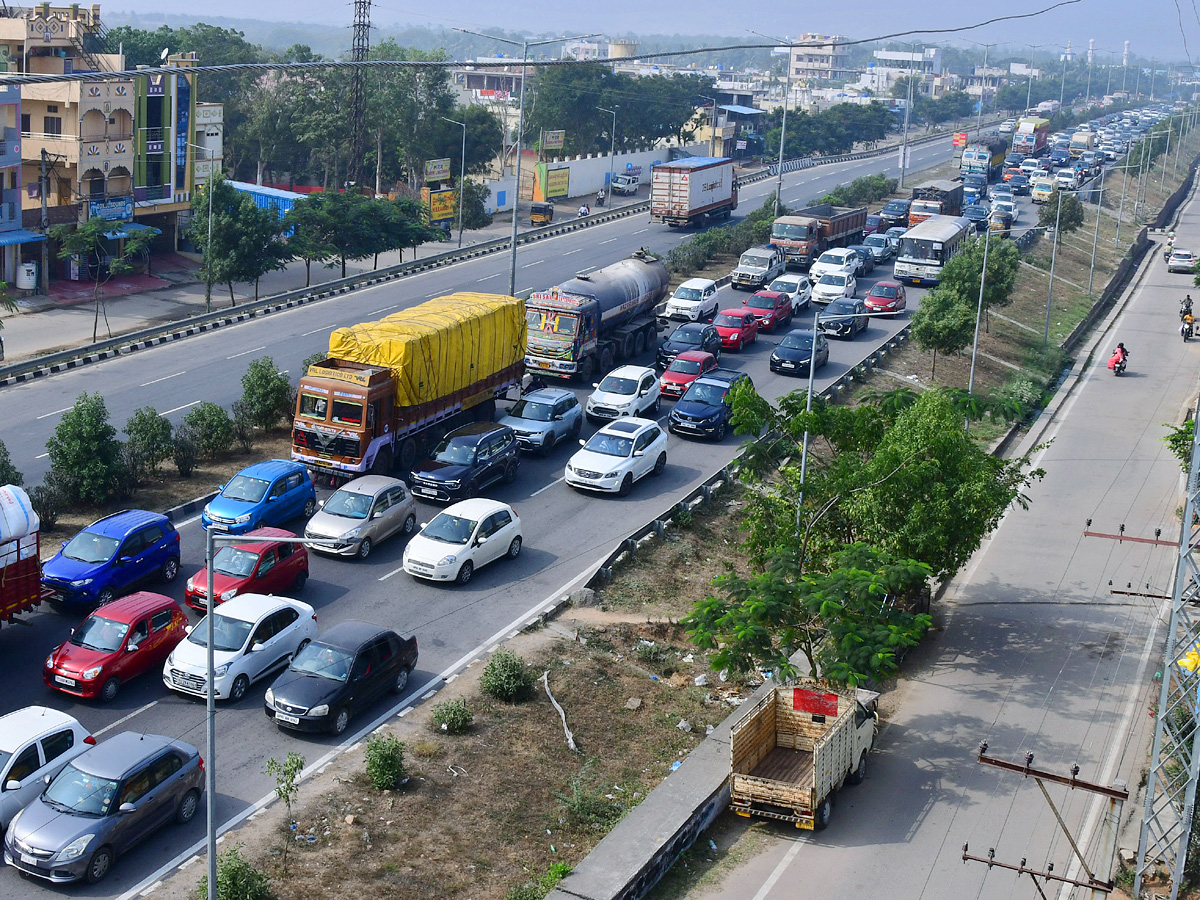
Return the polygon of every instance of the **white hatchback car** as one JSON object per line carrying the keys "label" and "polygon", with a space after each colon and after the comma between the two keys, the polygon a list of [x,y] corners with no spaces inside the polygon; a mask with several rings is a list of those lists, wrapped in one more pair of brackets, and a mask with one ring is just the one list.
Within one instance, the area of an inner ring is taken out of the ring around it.
{"label": "white hatchback car", "polygon": [[809,277],[815,284],[823,274],[830,273],[852,275],[856,275],[860,264],[857,254],[851,250],[843,248],[838,248],[825,251],[811,266]]}
{"label": "white hatchback car", "polygon": [[691,278],[680,284],[667,302],[664,313],[665,318],[689,321],[709,320],[717,313],[719,305],[718,290],[715,280],[700,278]]}
{"label": "white hatchback car", "polygon": [[46,786],[45,779],[56,775],[74,758],[97,743],[95,739],[77,720],[63,712],[40,706],[29,706],[0,717],[0,833],[5,831],[15,815],[39,796]]}
{"label": "white hatchback car", "polygon": [[610,423],[599,430],[587,442],[581,441],[583,448],[574,454],[565,468],[565,481],[570,487],[627,495],[634,483],[647,475],[660,475],[667,464],[667,435],[657,423],[649,419],[629,418]]}
{"label": "white hatchback car", "polygon": [[775,279],[770,285],[770,290],[788,295],[791,301],[793,313],[797,312],[808,307],[810,302],[812,291],[812,286],[808,276],[788,274]]}
{"label": "white hatchback car", "polygon": [[660,385],[656,370],[648,367],[625,365],[613,370],[601,381],[592,385],[595,389],[586,401],[585,412],[588,421],[594,423],[622,418],[657,414],[661,406]]}
{"label": "white hatchback car", "polygon": [[500,558],[516,559],[521,552],[523,541],[521,521],[514,508],[505,503],[484,498],[474,498],[456,503],[443,510],[421,529],[408,543],[403,554],[403,570],[413,577],[437,581],[453,581],[463,585],[469,582],[475,570]]}
{"label": "white hatchback car", "polygon": [[996,212],[1006,213],[1010,216],[1013,223],[1016,223],[1019,217],[1019,209],[1015,201],[1003,200],[998,200],[992,204],[991,211]]}
{"label": "white hatchback car", "polygon": [[[295,654],[318,634],[314,607],[300,601],[271,595],[247,593],[239,595],[217,607],[213,624],[214,632],[215,697],[236,702],[242,698],[252,683],[287,666]],[[163,683],[170,689],[195,696],[206,696],[207,660],[207,623],[203,618],[198,625],[188,628],[188,637],[177,645],[167,659],[163,671]]]}
{"label": "white hatchback car", "polygon": [[844,297],[853,298],[857,291],[857,283],[854,274],[834,273],[826,273],[820,276],[813,289],[812,300],[818,303],[827,304]]}

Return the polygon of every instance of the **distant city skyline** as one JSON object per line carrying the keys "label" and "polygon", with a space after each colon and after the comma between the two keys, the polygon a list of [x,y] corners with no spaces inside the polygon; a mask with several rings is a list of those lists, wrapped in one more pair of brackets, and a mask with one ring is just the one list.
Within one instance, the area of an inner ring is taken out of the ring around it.
{"label": "distant city skyline", "polygon": [[[993,16],[1028,13],[1052,4],[1053,0],[1023,0],[1018,6],[980,7],[954,0],[925,0],[916,16],[906,4],[872,3],[869,16],[864,15],[863,4],[831,4],[806,12],[782,12],[777,2],[746,0],[735,5],[694,6],[695,15],[684,20],[676,3],[657,8],[635,0],[612,0],[597,7],[535,1],[518,4],[497,4],[489,0],[464,0],[441,10],[453,16],[429,14],[435,7],[403,8],[389,4],[373,4],[372,24],[384,27],[404,26],[494,28],[544,35],[600,32],[612,37],[639,33],[667,35],[722,34],[752,42],[757,39],[746,28],[787,38],[806,33],[843,34],[856,41],[921,28],[941,29],[965,26]],[[1047,45],[1046,53],[1070,43],[1076,55],[1086,52],[1089,39],[1095,40],[1097,65],[1112,59],[1119,65],[1125,40],[1130,41],[1131,56],[1178,65],[1188,63],[1185,44],[1200,57],[1200,15],[1190,3],[1183,3],[1182,34],[1173,0],[1149,0],[1137,6],[1112,0],[1082,0],[1034,18],[1003,22],[954,34],[918,34],[908,39],[931,43],[1030,44]],[[260,0],[251,7],[240,0],[208,0],[195,18],[215,17],[248,18],[286,23],[343,25],[350,45],[351,2],[330,3],[325,0]],[[185,14],[156,0],[120,0],[108,5],[101,0],[102,15],[129,13],[147,17]]]}

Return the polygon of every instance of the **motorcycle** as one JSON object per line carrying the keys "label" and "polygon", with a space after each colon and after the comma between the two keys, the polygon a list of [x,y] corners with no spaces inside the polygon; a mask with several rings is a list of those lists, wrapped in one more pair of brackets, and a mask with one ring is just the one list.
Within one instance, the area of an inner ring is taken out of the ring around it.
{"label": "motorcycle", "polygon": [[1194,336],[1194,327],[1193,323],[1183,323],[1180,327],[1181,334],[1185,343],[1189,341]]}
{"label": "motorcycle", "polygon": [[1188,315],[1193,313],[1192,305],[1184,303],[1181,307],[1179,313],[1179,317],[1181,321]]}
{"label": "motorcycle", "polygon": [[606,196],[604,192],[598,192],[596,196],[595,201],[597,207],[603,207],[606,200]]}
{"label": "motorcycle", "polygon": [[1118,351],[1113,354],[1108,361],[1107,367],[1113,371],[1115,376],[1119,376],[1123,374],[1125,370],[1127,361],[1127,354],[1122,354]]}

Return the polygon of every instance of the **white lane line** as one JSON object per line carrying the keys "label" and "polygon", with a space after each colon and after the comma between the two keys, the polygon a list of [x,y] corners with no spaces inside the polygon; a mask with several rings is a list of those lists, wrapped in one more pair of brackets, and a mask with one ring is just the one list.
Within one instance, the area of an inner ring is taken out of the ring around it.
{"label": "white lane line", "polygon": [[792,845],[758,892],[754,895],[753,900],[764,900],[769,892],[795,858],[804,842],[797,841]]}
{"label": "white lane line", "polygon": [[485,281],[498,277],[502,274],[498,272],[484,277],[476,280],[476,283],[484,282]]}
{"label": "white lane line", "polygon": [[581,252],[583,248],[578,248],[564,252],[562,255],[570,255],[576,253]]}
{"label": "white lane line", "polygon": [[446,683],[448,684],[452,682],[459,677],[458,674],[455,674],[450,676],[446,679]]}
{"label": "white lane line", "polygon": [[631,233],[635,235],[643,233],[649,230],[648,228],[644,228]]}
{"label": "white lane line", "polygon": [[39,455],[34,458],[36,459],[48,458],[48,452]]}
{"label": "white lane line", "polygon": [[267,348],[264,346],[254,348],[243,352],[226,357],[227,360],[235,359],[248,354],[261,351]]}
{"label": "white lane line", "polygon": [[53,412],[41,415],[36,417],[37,420],[39,420],[58,415],[69,410],[74,407],[68,407]]}
{"label": "white lane line", "polygon": [[321,332],[328,330],[329,326],[325,326],[304,333],[300,336],[309,336]]}
{"label": "white lane line", "polygon": [[599,242],[600,245],[602,245],[613,242],[617,240],[616,238],[611,238],[613,239],[609,239]]}
{"label": "white lane line", "polygon": [[375,310],[368,313],[368,315],[373,315],[384,312],[389,310],[398,308],[399,304],[395,304],[387,306]]}
{"label": "white lane line", "polygon": [[532,267],[543,263],[546,260],[538,260],[521,266],[522,269]]}
{"label": "white lane line", "polygon": [[529,496],[533,497],[536,496],[562,482],[566,476],[564,475],[534,492]]}
{"label": "white lane line", "polygon": [[382,576],[377,579],[380,582],[384,581],[399,573],[403,571],[403,566],[395,569]]}
{"label": "white lane line", "polygon": [[195,406],[202,402],[201,400],[197,400],[166,411],[161,415],[168,415],[175,412]]}
{"label": "white lane line", "polygon": [[201,515],[198,514],[176,524],[176,529],[184,527],[193,523],[201,519]]}
{"label": "white lane line", "polygon": [[140,896],[145,897],[150,894],[162,885],[162,881],[158,880],[149,886],[148,888],[141,892]]}
{"label": "white lane line", "polygon": [[170,375],[166,376],[144,383],[138,386],[148,386],[159,383],[166,380],[186,374],[186,371],[181,371]]}
{"label": "white lane line", "polygon": [[182,870],[186,868],[190,865],[198,861],[199,857],[197,856],[191,856],[183,862],[178,866],[178,870]]}
{"label": "white lane line", "polygon": [[148,703],[136,710],[113,722],[101,729],[93,733],[93,737],[98,737],[157,705],[159,701],[155,700]]}

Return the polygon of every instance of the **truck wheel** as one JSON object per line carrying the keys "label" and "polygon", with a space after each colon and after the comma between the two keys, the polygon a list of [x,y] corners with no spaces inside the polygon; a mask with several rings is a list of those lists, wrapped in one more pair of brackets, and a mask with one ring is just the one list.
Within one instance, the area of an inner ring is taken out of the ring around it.
{"label": "truck wheel", "polygon": [[830,795],[823,799],[815,811],[814,816],[814,826],[817,831],[824,830],[828,825],[831,819],[832,809],[832,796]]}
{"label": "truck wheel", "polygon": [[392,467],[392,456],[391,449],[385,447],[379,451],[371,467],[371,473],[377,475],[386,475],[390,474]]}
{"label": "truck wheel", "polygon": [[399,464],[403,474],[407,476],[415,462],[417,454],[417,448],[416,441],[412,438],[408,438],[403,441],[400,447],[399,454]]}
{"label": "truck wheel", "polygon": [[607,374],[614,367],[614,353],[611,346],[605,348],[601,353],[601,370]]}
{"label": "truck wheel", "polygon": [[864,750],[859,759],[858,767],[847,775],[846,782],[853,785],[861,784],[866,777],[867,769],[867,752]]}
{"label": "truck wheel", "polygon": [[634,336],[633,356],[639,356],[645,351],[646,345],[646,336],[644,331],[639,330]]}
{"label": "truck wheel", "polygon": [[585,385],[590,385],[595,373],[595,359],[591,356],[586,356],[579,364],[577,375],[580,382]]}
{"label": "truck wheel", "polygon": [[658,331],[655,323],[646,327],[645,332],[645,347],[648,349],[652,349],[656,346]]}
{"label": "truck wheel", "polygon": [[624,359],[632,359],[636,354],[636,336],[633,334],[627,334],[624,339],[622,345],[622,355]]}

